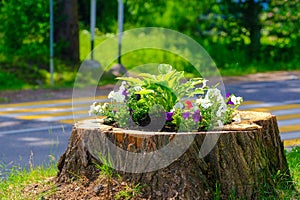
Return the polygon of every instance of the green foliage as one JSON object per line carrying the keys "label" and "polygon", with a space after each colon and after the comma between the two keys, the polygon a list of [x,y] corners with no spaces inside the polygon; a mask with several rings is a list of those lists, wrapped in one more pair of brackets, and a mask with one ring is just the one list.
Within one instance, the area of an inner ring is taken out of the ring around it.
{"label": "green foliage", "polygon": [[127,184],[125,190],[119,191],[117,195],[114,198],[117,200],[122,199],[129,200],[141,194],[141,192],[142,186],[139,184],[131,184],[130,188]]}
{"label": "green foliage", "polygon": [[146,128],[151,123],[156,124],[152,131],[187,131],[208,130],[218,127],[222,127],[224,123],[226,124],[231,122],[233,118],[233,113],[242,102],[242,98],[231,95],[225,98],[221,94],[220,90],[214,87],[210,88],[206,85],[207,80],[200,78],[192,78],[185,81],[184,71],[178,71],[168,64],[160,64],[158,67],[158,73],[152,68],[147,68],[152,73],[142,73],[129,77],[118,77],[117,80],[123,81],[118,91],[111,91],[107,97],[111,100],[111,104],[105,103],[103,104],[95,102],[90,108],[89,113],[106,117],[105,122],[111,124],[114,122],[114,124],[124,128],[136,129],[136,125]]}
{"label": "green foliage", "polygon": [[[212,57],[223,74],[237,75],[261,71],[278,70],[291,70],[300,68],[298,62],[300,53],[299,42],[300,34],[298,30],[300,26],[299,5],[299,0],[283,1],[275,0],[261,1],[240,1],[226,0],[216,1],[212,0],[202,1],[162,1],[124,0],[125,22],[124,29],[152,26],[164,27],[179,31],[188,35],[200,43]],[[31,85],[45,85],[49,79],[48,69],[49,63],[48,59],[49,51],[49,2],[41,0],[32,1],[28,0],[23,1],[19,0],[1,0],[0,5],[0,58],[1,71],[15,75],[17,82],[29,83]],[[152,59],[161,60],[157,63],[168,63],[174,66],[180,66],[181,70],[192,74],[197,73],[193,66],[178,55],[171,55],[160,50],[145,49],[122,55],[122,62],[128,70],[143,63],[151,63]],[[97,1],[97,23],[95,45],[110,37],[109,33],[115,34],[117,30],[117,1],[101,1]],[[82,28],[89,28],[90,13],[90,2],[81,0],[79,4],[79,22]],[[81,61],[90,53],[90,34],[86,31],[80,31],[80,45]],[[260,29],[260,35],[256,41],[260,43],[254,56],[248,53],[250,46],[254,44],[250,31],[256,28]],[[56,69],[57,82],[64,82],[65,73]],[[249,2],[257,2],[254,6],[258,13],[253,13]],[[56,60],[56,64],[70,67],[70,64]],[[60,85],[70,85],[71,78],[67,76],[67,82]],[[256,22],[252,20],[251,14],[258,17]],[[245,59],[250,56],[250,59]]]}
{"label": "green foliage", "polygon": [[[21,83],[37,84],[37,82],[41,82],[44,78],[40,72],[40,70],[48,66],[47,58],[49,54],[48,46],[49,42],[48,36],[49,28],[49,13],[44,11],[48,9],[48,2],[41,0],[34,1],[26,0],[16,0],[12,1],[2,1],[0,5],[0,56],[1,54],[0,60],[1,70],[6,73],[13,74],[15,78],[12,78],[11,85],[6,88],[21,88]],[[3,80],[0,76],[1,81],[10,81],[8,80]]]}
{"label": "green foliage", "polygon": [[[160,74],[156,75],[145,73],[138,74],[142,79],[137,78],[125,77],[116,78],[127,82],[130,87],[140,86],[142,90],[134,92],[135,95],[141,95],[141,100],[146,99],[148,100],[144,102],[151,102],[152,106],[153,105],[161,104],[165,111],[170,111],[178,101],[184,97],[192,97],[196,95],[204,94],[204,90],[200,88],[195,89],[195,86],[203,83],[203,78],[194,78],[184,83],[181,81],[185,80],[184,73],[183,71],[177,71],[172,69],[172,66],[165,64],[161,64],[158,68]],[[151,107],[149,104],[147,107]]]}
{"label": "green foliage", "polygon": [[0,70],[0,90],[15,89],[22,89],[24,85],[24,83],[23,81],[18,79],[12,74],[5,72],[1,72]]}
{"label": "green foliage", "polygon": [[48,9],[48,1],[38,0],[34,1],[28,0],[16,0],[12,1],[2,1],[2,4],[0,4],[0,21],[2,22],[0,25],[0,31],[1,45],[0,52],[4,52],[7,56],[20,55],[33,58],[37,58],[37,56],[42,56],[48,52],[49,13],[44,11]]}
{"label": "green foliage", "polygon": [[296,188],[297,188],[300,194],[300,146],[295,146],[291,151],[286,154],[288,163],[290,168],[290,171],[294,181],[295,181]]}
{"label": "green foliage", "polygon": [[57,168],[55,164],[53,164],[46,168],[44,167],[31,168],[30,170],[15,170],[13,169],[10,173],[7,179],[5,180],[0,181],[0,199],[5,200],[13,200],[34,199],[38,199],[42,198],[45,194],[44,193],[38,194],[34,197],[30,196],[23,191],[25,187],[29,185],[37,182],[41,182],[48,178],[55,176],[57,172]]}
{"label": "green foliage", "polygon": [[103,175],[110,181],[113,175],[114,170],[110,159],[110,157],[108,154],[108,158],[107,158],[100,153],[98,157],[101,163],[100,165],[96,163],[95,166],[100,170],[100,174]]}

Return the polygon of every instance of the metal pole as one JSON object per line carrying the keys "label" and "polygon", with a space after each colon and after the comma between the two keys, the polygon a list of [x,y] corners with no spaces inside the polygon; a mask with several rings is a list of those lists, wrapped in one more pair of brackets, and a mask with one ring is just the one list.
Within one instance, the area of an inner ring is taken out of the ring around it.
{"label": "metal pole", "polygon": [[121,56],[122,40],[123,25],[124,17],[124,9],[123,2],[122,0],[118,0],[119,4],[118,5],[118,64],[121,64]]}
{"label": "metal pole", "polygon": [[91,11],[90,18],[91,24],[90,24],[91,40],[91,60],[95,59],[94,58],[93,52],[94,46],[95,31],[96,21],[96,0],[91,0]]}
{"label": "metal pole", "polygon": [[54,86],[54,59],[53,61],[54,57],[54,50],[53,46],[54,36],[54,31],[53,14],[53,0],[50,0],[50,6],[49,4],[50,8],[50,82],[51,86]]}

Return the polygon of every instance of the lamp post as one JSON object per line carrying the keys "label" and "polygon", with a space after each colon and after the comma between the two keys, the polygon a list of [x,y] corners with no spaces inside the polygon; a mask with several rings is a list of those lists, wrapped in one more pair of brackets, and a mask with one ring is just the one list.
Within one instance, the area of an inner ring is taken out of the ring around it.
{"label": "lamp post", "polygon": [[89,9],[91,9],[90,13],[91,11],[90,17],[91,25],[90,23],[91,39],[91,60],[95,59],[94,58],[94,52],[93,54],[94,45],[95,31],[96,21],[96,0],[91,0],[91,8]]}
{"label": "lamp post", "polygon": [[121,56],[122,40],[123,25],[124,15],[124,7],[123,2],[122,0],[118,0],[118,64],[121,65]]}
{"label": "lamp post", "polygon": [[50,85],[53,86],[54,86],[54,59],[53,61],[54,57],[54,50],[53,46],[54,36],[54,31],[53,14],[53,0],[50,0],[49,4],[50,10]]}

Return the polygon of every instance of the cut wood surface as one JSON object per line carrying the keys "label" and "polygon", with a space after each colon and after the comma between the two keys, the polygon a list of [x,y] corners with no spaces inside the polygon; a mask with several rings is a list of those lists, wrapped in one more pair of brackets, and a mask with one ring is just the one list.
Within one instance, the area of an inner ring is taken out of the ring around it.
{"label": "cut wood surface", "polygon": [[111,164],[122,177],[126,181],[138,183],[145,186],[142,192],[145,198],[150,199],[212,199],[217,190],[223,200],[233,195],[237,198],[256,199],[260,194],[262,188],[272,191],[274,187],[274,177],[278,172],[289,175],[287,162],[283,152],[283,144],[280,139],[276,117],[268,113],[243,111],[239,111],[241,122],[224,126],[222,130],[217,130],[209,132],[176,133],[172,132],[145,132],[134,130],[126,130],[105,125],[100,120],[96,119],[81,121],[75,124],[66,151],[61,157],[58,164],[58,182],[67,182],[77,177],[84,176],[91,179],[95,178],[99,172],[94,163],[100,164],[103,158],[109,160]]}

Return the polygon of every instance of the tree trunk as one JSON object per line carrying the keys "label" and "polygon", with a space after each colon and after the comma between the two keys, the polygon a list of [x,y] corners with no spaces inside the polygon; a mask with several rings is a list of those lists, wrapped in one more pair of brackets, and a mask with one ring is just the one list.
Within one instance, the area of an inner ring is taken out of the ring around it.
{"label": "tree trunk", "polygon": [[77,176],[96,177],[99,173],[95,167],[94,163],[100,163],[103,158],[107,159],[124,180],[141,184],[146,186],[143,190],[144,197],[150,199],[212,199],[217,196],[224,200],[230,197],[248,199],[257,199],[262,191],[268,189],[268,192],[274,192],[274,176],[278,172],[289,175],[286,159],[283,153],[283,145],[280,140],[276,117],[268,113],[239,111],[242,119],[242,123],[227,125],[221,130],[213,132],[198,132],[194,133],[144,132],[114,128],[100,123],[96,120],[89,120],[80,122],[75,125],[66,151],[61,158],[58,164],[58,182],[68,181]]}
{"label": "tree trunk", "polygon": [[251,62],[254,59],[260,59],[260,50],[261,42],[260,44],[261,35],[261,31],[262,25],[261,25],[259,17],[262,10],[260,3],[254,0],[249,0],[245,3],[247,4],[244,15],[244,23],[250,34],[250,44],[248,50],[248,58]]}
{"label": "tree trunk", "polygon": [[78,13],[78,7],[77,0],[59,0],[56,4],[56,14],[55,18],[56,22],[55,27],[55,41],[57,48],[58,52],[57,54],[59,58],[66,61],[70,61],[75,64],[79,64],[78,63],[80,59],[79,56],[79,36]]}

